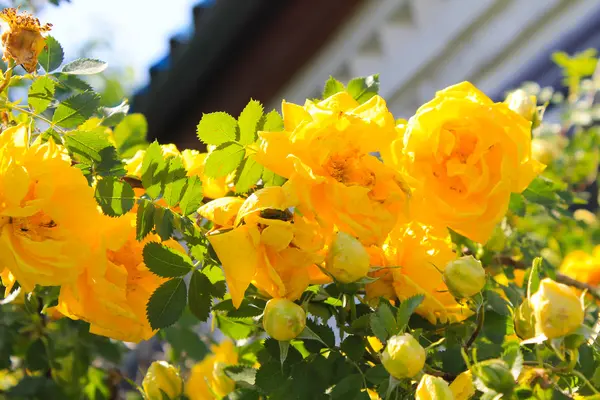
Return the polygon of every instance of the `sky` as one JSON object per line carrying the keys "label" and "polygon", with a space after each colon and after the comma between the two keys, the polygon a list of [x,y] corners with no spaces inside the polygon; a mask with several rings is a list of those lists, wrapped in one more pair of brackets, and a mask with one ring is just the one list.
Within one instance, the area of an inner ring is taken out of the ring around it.
{"label": "sky", "polygon": [[[192,7],[201,0],[71,0],[71,3],[62,2],[59,7],[48,5],[38,17],[42,23],[49,22],[54,25],[50,34],[60,42],[65,52],[65,62],[74,59],[82,55],[84,51],[90,56],[108,62],[110,66],[121,68],[132,67],[134,74],[134,87],[142,87],[149,79],[148,68],[169,52],[169,38],[176,34],[189,32],[193,24]],[[95,41],[97,45],[91,45]]]}

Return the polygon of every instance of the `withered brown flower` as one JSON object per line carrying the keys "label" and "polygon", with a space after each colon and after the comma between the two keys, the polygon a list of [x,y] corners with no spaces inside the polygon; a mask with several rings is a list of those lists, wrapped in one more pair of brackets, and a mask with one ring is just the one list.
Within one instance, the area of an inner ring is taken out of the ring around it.
{"label": "withered brown flower", "polygon": [[0,11],[0,23],[2,26],[2,31],[1,40],[3,48],[3,60],[7,62],[12,59],[18,64],[21,64],[27,72],[31,72],[35,71],[37,64],[39,55],[47,44],[43,34],[51,30],[52,24],[47,24],[41,25],[39,20],[26,12],[19,13],[15,8],[8,8]]}

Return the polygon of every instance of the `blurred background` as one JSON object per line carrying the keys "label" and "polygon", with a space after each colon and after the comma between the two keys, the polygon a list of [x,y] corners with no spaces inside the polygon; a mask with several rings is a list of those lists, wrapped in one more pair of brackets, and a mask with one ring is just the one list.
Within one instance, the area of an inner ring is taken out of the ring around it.
{"label": "blurred background", "polygon": [[495,100],[502,100],[506,91],[518,86],[524,81],[534,81],[543,86],[562,87],[560,70],[549,57],[557,49],[571,54],[600,45],[600,2],[596,0],[210,0],[172,0],[165,2],[154,0],[54,0],[59,6],[40,6],[40,20],[54,24],[53,34],[65,48],[66,61],[83,55],[107,60],[112,68],[101,84],[111,90],[104,100],[118,102],[122,94],[129,96],[133,111],[146,114],[151,138],[189,148],[201,147],[194,132],[202,113],[223,110],[236,116],[251,97],[271,108],[278,108],[281,99],[297,102],[320,95],[324,81],[331,75],[343,81],[358,76],[380,73],[381,91],[396,118],[407,118],[437,90],[464,80],[470,80]]}

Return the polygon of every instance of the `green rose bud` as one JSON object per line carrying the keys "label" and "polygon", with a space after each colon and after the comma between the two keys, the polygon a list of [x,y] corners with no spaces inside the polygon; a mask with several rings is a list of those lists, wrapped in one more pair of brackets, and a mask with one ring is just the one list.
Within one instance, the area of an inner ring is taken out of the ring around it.
{"label": "green rose bud", "polygon": [[481,291],[485,285],[486,281],[486,273],[480,261],[471,256],[464,256],[447,264],[443,274],[443,278],[450,292],[457,298],[469,298]]}
{"label": "green rose bud", "polygon": [[501,393],[507,396],[511,394],[515,386],[515,380],[506,362],[499,359],[491,359],[479,363],[473,366],[472,369],[473,374],[488,388],[496,392]]}
{"label": "green rose bud", "polygon": [[359,240],[349,234],[338,231],[330,247],[326,257],[326,270],[339,281],[343,283],[349,283],[354,282],[366,276],[369,271],[370,263],[369,255]]}
{"label": "green rose bud", "polygon": [[411,378],[420,372],[425,363],[426,357],[425,350],[411,334],[395,335],[389,339],[382,355],[382,363],[386,370],[394,377],[398,379]]}
{"label": "green rose bud", "polygon": [[523,303],[515,310],[514,319],[514,326],[515,332],[521,339],[525,340],[531,338],[535,336],[535,320],[531,306],[528,299],[525,299]]}

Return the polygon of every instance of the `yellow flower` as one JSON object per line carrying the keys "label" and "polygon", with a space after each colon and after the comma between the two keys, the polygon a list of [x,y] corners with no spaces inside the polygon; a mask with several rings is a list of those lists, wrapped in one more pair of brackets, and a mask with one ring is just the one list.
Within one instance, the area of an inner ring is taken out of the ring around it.
{"label": "yellow flower", "polygon": [[454,400],[453,392],[450,389],[448,383],[441,378],[425,374],[421,379],[417,387],[415,400]]}
{"label": "yellow flower", "polygon": [[407,334],[392,336],[388,341],[386,347],[381,357],[382,363],[386,370],[394,377],[398,379],[411,378],[418,374],[424,366],[426,358],[426,354],[424,349],[412,335]]}
{"label": "yellow flower", "polygon": [[452,251],[450,237],[445,229],[437,229],[414,222],[397,226],[390,234],[382,247],[371,247],[369,251],[371,255],[371,266],[387,267],[369,275],[380,279],[376,282],[366,285],[367,297],[371,299],[381,296],[389,298],[397,297],[402,301],[418,294],[424,294],[425,298],[418,308],[416,312],[434,324],[438,321],[444,323],[450,320],[462,320],[471,315],[468,309],[458,304],[453,295],[449,293],[442,274],[445,266],[456,257]]}
{"label": "yellow flower", "polygon": [[43,34],[51,30],[52,24],[41,25],[38,19],[29,14],[24,12],[17,14],[17,10],[13,8],[8,8],[0,11],[0,18],[3,32],[1,37],[4,54],[2,59],[7,62],[12,59],[18,64],[22,65],[26,71],[30,73],[35,71],[38,63],[38,57],[46,45],[45,39]]}
{"label": "yellow flower", "polygon": [[538,335],[544,334],[549,339],[565,336],[574,332],[582,325],[584,318],[584,311],[581,299],[575,293],[573,289],[563,284],[558,283],[548,278],[546,278],[541,281],[539,289],[535,294],[531,296],[530,303],[535,319],[535,328]]}
{"label": "yellow flower", "polygon": [[531,123],[502,103],[494,103],[470,83],[464,82],[439,91],[433,100],[420,107],[405,127],[404,137],[393,141],[389,162],[404,174],[412,191],[411,211],[419,220],[432,225],[446,226],[471,239],[484,244],[489,238],[495,226],[506,213],[511,193],[521,193],[545,167],[531,158]]}
{"label": "yellow flower", "polygon": [[470,370],[467,370],[457,376],[454,380],[449,386],[450,389],[453,394],[455,400],[467,400],[471,398],[475,393],[475,387],[474,387],[472,374]]}
{"label": "yellow flower", "polygon": [[148,400],[163,400],[163,391],[170,399],[174,399],[182,393],[183,383],[178,370],[173,366],[164,361],[155,361],[150,366],[142,382],[142,386]]}
{"label": "yellow flower", "polygon": [[37,140],[31,147],[28,143],[29,129],[23,124],[0,133],[0,265],[8,270],[26,291],[31,291],[35,285],[55,286],[74,281],[84,267],[83,260],[87,257],[96,239],[95,227],[105,219],[98,211],[92,188],[88,184],[81,171],[71,166],[71,161],[62,147],[56,145],[51,139],[44,144]]}
{"label": "yellow flower", "polygon": [[368,253],[361,243],[355,238],[343,232],[337,232],[328,250],[326,261],[326,268],[337,280],[343,283],[348,283],[356,281],[366,276],[369,271],[370,262]]}
{"label": "yellow flower", "polygon": [[220,344],[211,346],[212,354],[206,356],[203,360],[192,367],[189,378],[186,383],[185,392],[186,396],[191,400],[199,400],[220,399],[224,397],[234,390],[235,386],[235,382],[230,378],[226,376],[223,369],[228,366],[238,364],[238,354],[236,353],[234,344],[227,339]]}
{"label": "yellow flower", "polygon": [[[323,247],[323,240],[318,225],[297,214],[292,214],[288,209],[291,205],[282,187],[269,187],[257,191],[244,201],[239,209],[233,226],[224,226],[208,235],[208,239],[221,261],[233,303],[237,308],[241,303],[245,291],[251,282],[262,291],[275,298],[286,298],[292,301],[298,299],[312,280],[318,276],[316,264],[323,261],[323,255],[318,253]],[[231,213],[239,206],[239,201],[219,199],[208,203],[198,211],[204,218],[215,218],[215,222],[229,222]],[[219,210],[229,206],[229,210]]]}
{"label": "yellow flower", "polygon": [[577,250],[570,253],[565,257],[559,269],[560,272],[572,278],[589,284],[594,286],[600,284],[600,244],[593,249],[592,255],[580,250]]}
{"label": "yellow flower", "polygon": [[395,135],[394,120],[382,98],[375,96],[361,106],[346,91],[334,95],[318,103],[307,101],[304,107],[283,101],[284,132],[259,132],[262,142],[256,157],[257,161],[276,173],[290,180],[284,184],[298,200],[298,208],[302,215],[317,221],[330,232],[335,227],[358,238],[366,245],[381,243],[395,224],[398,216],[405,211],[406,199],[405,187],[400,175],[371,154],[387,147]]}
{"label": "yellow flower", "polygon": [[[66,316],[75,319],[81,319],[90,323],[90,332],[123,341],[136,342],[149,339],[154,333],[146,318],[146,306],[151,294],[166,280],[150,272],[143,262],[143,248],[148,241],[161,241],[157,235],[149,235],[141,243],[135,239],[135,214],[130,213],[110,222],[103,233],[106,243],[90,256],[86,269],[74,284],[62,286],[57,309]],[[179,244],[174,241],[162,242],[174,249],[183,250]]]}
{"label": "yellow flower", "polygon": [[220,178],[211,178],[204,175],[204,169],[206,158],[209,153],[201,153],[196,150],[190,150],[186,149],[181,153],[186,171],[188,176],[199,176],[202,180],[202,187],[204,196],[210,199],[217,199],[225,196],[230,191],[234,190],[232,183],[235,176],[235,172]]}

